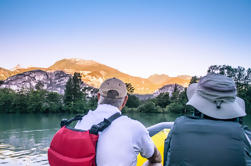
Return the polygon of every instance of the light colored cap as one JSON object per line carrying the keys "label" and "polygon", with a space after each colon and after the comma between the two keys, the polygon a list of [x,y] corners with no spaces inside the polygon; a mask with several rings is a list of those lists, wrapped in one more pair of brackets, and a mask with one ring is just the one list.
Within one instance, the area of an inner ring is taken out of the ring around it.
{"label": "light colored cap", "polygon": [[189,100],[186,105],[190,105],[196,108],[197,110],[206,115],[218,119],[229,119],[246,116],[245,108],[245,104],[244,100],[236,96],[237,94],[236,87],[233,79],[227,77],[223,75],[217,74],[209,74],[201,78],[199,82],[190,85],[187,90],[187,96]]}
{"label": "light colored cap", "polygon": [[127,89],[125,83],[118,79],[114,77],[115,78],[111,78],[104,81],[101,85],[99,89],[99,92],[101,96],[110,98],[117,99],[125,97],[127,94]]}

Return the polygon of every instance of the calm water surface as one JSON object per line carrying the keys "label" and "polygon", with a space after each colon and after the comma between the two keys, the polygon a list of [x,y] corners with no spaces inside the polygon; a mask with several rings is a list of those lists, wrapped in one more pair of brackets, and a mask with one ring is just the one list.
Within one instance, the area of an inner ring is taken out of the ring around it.
{"label": "calm water surface", "polygon": [[[56,131],[59,129],[59,124],[62,118],[69,118],[75,116],[68,114],[0,114],[0,165],[7,166],[27,166],[31,165],[33,166],[48,165],[47,156],[47,151],[51,140]],[[160,122],[169,121],[174,121],[178,115],[168,114],[159,114],[131,113],[126,115],[140,121],[147,127]],[[247,125],[251,128],[251,116],[248,116],[245,120]]]}

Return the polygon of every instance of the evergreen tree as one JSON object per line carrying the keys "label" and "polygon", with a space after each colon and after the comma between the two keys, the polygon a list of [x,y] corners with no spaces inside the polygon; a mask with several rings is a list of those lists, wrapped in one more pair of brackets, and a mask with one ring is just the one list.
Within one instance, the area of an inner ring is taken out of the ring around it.
{"label": "evergreen tree", "polygon": [[125,83],[126,85],[127,91],[129,94],[133,94],[135,89],[132,85],[131,83]]}
{"label": "evergreen tree", "polygon": [[46,105],[47,107],[45,111],[48,112],[52,112],[52,113],[56,112],[60,112],[62,109],[62,96],[59,94],[55,92],[48,92],[46,96]]}
{"label": "evergreen tree", "polygon": [[75,71],[73,78],[72,79],[73,86],[72,84],[73,89],[71,90],[73,90],[72,93],[73,97],[73,101],[75,101],[82,100],[83,98],[83,94],[81,90],[81,86],[82,82],[80,73],[76,73]]}
{"label": "evergreen tree", "polygon": [[199,79],[197,76],[193,76],[190,81],[189,85],[195,83],[197,83]]}
{"label": "evergreen tree", "polygon": [[87,111],[88,109],[87,103],[85,99],[85,97],[81,89],[81,86],[82,82],[80,73],[77,73],[75,72],[72,78],[71,76],[67,82],[64,97],[64,102],[65,108],[67,111],[74,112],[78,112]]}
{"label": "evergreen tree", "polygon": [[83,95],[83,92],[81,90],[81,86],[82,82],[80,74],[75,72],[73,77],[70,77],[66,84],[66,87],[64,97],[64,103],[72,103],[82,99]]}
{"label": "evergreen tree", "polygon": [[176,101],[178,98],[180,91],[179,92],[178,87],[176,83],[174,86],[173,94],[172,92],[171,99],[172,101]]}
{"label": "evergreen tree", "polygon": [[130,108],[136,108],[140,105],[140,101],[139,101],[138,97],[134,96],[136,95],[131,95],[133,94],[135,89],[132,85],[131,83],[125,83],[126,85],[127,90],[128,94],[128,100],[126,104],[127,107]]}
{"label": "evergreen tree", "polygon": [[47,92],[48,91],[43,90],[39,90],[35,91],[36,90],[30,90],[27,97],[28,97],[27,101],[28,102],[27,111],[28,112],[34,113],[37,112],[45,112],[46,108],[46,98],[45,100]]}
{"label": "evergreen tree", "polygon": [[28,99],[28,93],[26,91],[22,90],[18,92],[17,92],[14,99],[13,100],[13,107],[14,105],[13,109],[15,109],[12,111],[18,112],[22,112],[20,113],[26,112],[29,110],[27,109],[29,104]]}
{"label": "evergreen tree", "polygon": [[0,113],[7,112],[5,113],[10,112],[14,112],[13,105],[13,100],[16,96],[14,91],[10,89],[4,88],[5,89],[0,89]]}
{"label": "evergreen tree", "polygon": [[157,96],[154,100],[156,104],[157,105],[163,108],[164,108],[169,104],[170,104],[171,101],[170,100],[169,94],[167,91],[166,93],[162,93]]}
{"label": "evergreen tree", "polygon": [[66,85],[66,86],[64,94],[64,104],[66,105],[73,104],[73,84],[72,77],[70,77],[67,82]]}
{"label": "evergreen tree", "polygon": [[134,95],[128,94],[128,100],[126,104],[127,107],[130,108],[136,108],[140,105],[140,101],[139,101],[138,97],[137,97]]}

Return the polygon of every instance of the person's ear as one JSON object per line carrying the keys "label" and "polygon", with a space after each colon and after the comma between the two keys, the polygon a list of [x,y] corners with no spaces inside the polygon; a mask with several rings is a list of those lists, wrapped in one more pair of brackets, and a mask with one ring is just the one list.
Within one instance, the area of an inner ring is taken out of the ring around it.
{"label": "person's ear", "polygon": [[97,98],[99,102],[100,97],[100,93],[97,93]]}
{"label": "person's ear", "polygon": [[125,107],[126,104],[128,99],[128,96],[125,96],[123,103],[120,110],[124,109],[122,108]]}

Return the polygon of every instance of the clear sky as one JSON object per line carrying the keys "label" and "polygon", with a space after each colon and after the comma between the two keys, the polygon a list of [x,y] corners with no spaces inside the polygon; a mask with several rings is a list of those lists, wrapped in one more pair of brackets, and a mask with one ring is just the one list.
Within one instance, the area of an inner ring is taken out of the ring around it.
{"label": "clear sky", "polygon": [[9,69],[18,64],[25,66],[31,66],[48,67],[58,60],[65,58],[79,58],[89,60],[94,60],[115,68],[131,75],[145,77],[155,73],[173,76],[184,74],[193,75],[201,75],[205,74],[208,67],[214,64],[227,64],[235,67],[242,66],[246,68],[251,67],[251,0],[0,0],[0,67]]}

